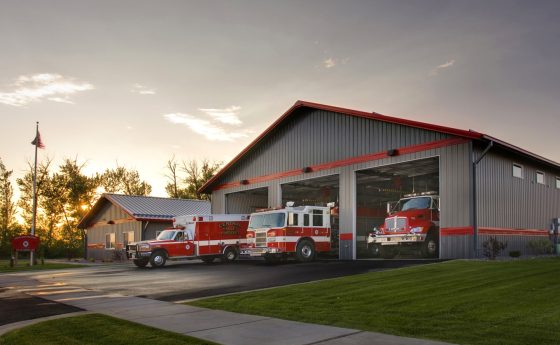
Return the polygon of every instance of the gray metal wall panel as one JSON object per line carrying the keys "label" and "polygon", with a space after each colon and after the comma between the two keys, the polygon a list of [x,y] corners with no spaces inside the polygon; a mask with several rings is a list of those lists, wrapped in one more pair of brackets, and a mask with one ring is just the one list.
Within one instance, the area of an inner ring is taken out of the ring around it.
{"label": "gray metal wall panel", "polygon": [[385,151],[389,149],[414,145],[449,138],[446,134],[368,119],[344,115],[332,112],[318,110],[302,109],[290,119],[270,133],[266,139],[255,147],[235,164],[217,183],[232,182],[240,180],[304,167],[366,154]]}
{"label": "gray metal wall panel", "polygon": [[456,236],[446,236],[440,237],[440,258],[446,259],[463,258],[471,258],[473,253],[473,244],[474,244],[472,235],[458,235]]}
{"label": "gray metal wall panel", "polygon": [[[545,166],[539,166],[534,163],[505,152],[501,152],[496,149],[491,149],[478,165],[477,172],[478,227],[488,227],[522,229],[541,229],[546,230],[550,228],[552,218],[560,217],[560,189],[555,188],[555,177],[560,175],[560,171],[555,171]],[[522,164],[524,176],[522,179],[512,176],[513,163]],[[545,185],[536,183],[536,170],[545,172]],[[479,155],[481,149],[476,149]]]}
{"label": "gray metal wall panel", "polygon": [[478,247],[479,245],[481,256],[484,241],[486,241],[491,237],[495,237],[499,241],[507,244],[506,249],[502,252],[500,256],[508,256],[510,251],[520,251],[522,255],[537,255],[542,253],[537,253],[532,250],[528,245],[530,241],[548,240],[548,236],[530,236],[508,235],[497,235],[481,234],[478,238]]}
{"label": "gray metal wall panel", "polygon": [[112,221],[123,219],[129,219],[133,218],[128,214],[121,208],[115,205],[108,201],[107,200],[98,213],[93,217],[91,223],[94,223],[102,221],[107,221],[114,220]]}
{"label": "gray metal wall panel", "polygon": [[248,190],[244,191],[226,194],[225,197],[226,202],[225,203],[226,206],[225,213],[230,214],[246,214],[254,212],[259,208],[265,208],[270,207],[269,202],[269,194],[270,188],[268,188],[265,195],[260,195],[248,194]]}
{"label": "gray metal wall panel", "polygon": [[[134,231],[134,241],[140,241],[140,233],[142,224],[139,220],[134,222],[130,222],[99,226],[90,228],[87,229],[88,245],[101,244],[105,245],[105,235],[108,233],[115,233],[115,241],[117,245],[123,243],[123,232]],[[100,249],[88,248],[87,253],[88,258],[92,258],[102,260],[107,260],[112,258],[114,249]]]}

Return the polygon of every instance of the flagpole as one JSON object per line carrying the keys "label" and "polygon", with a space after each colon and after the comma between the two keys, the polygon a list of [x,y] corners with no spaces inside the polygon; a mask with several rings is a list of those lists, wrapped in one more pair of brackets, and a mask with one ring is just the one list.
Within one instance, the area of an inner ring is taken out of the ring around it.
{"label": "flagpole", "polygon": [[[34,236],[35,234],[36,223],[37,203],[37,197],[36,193],[37,185],[37,160],[39,140],[38,138],[39,132],[38,130],[39,122],[36,122],[35,151],[34,165],[33,184],[33,207],[32,220],[31,235]],[[33,266],[34,262],[34,251],[30,251],[30,266]]]}

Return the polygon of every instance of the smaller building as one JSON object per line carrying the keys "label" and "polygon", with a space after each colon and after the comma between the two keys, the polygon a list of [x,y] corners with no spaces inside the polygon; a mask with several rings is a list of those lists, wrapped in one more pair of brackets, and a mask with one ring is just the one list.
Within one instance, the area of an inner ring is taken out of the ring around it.
{"label": "smaller building", "polygon": [[96,259],[116,259],[121,258],[114,251],[123,249],[127,243],[156,238],[161,231],[172,226],[173,218],[177,216],[192,214],[211,214],[211,202],[199,200],[163,198],[159,197],[135,196],[112,194],[103,194],[77,226],[81,229],[86,229],[86,257]]}

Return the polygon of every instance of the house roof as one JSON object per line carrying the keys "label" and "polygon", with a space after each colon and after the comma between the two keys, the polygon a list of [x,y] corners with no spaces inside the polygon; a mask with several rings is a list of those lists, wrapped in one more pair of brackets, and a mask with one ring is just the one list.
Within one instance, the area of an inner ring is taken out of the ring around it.
{"label": "house roof", "polygon": [[417,128],[434,131],[468,139],[484,142],[488,142],[492,141],[498,146],[515,153],[521,154],[527,157],[558,169],[560,169],[560,164],[490,136],[476,131],[460,129],[417,121],[389,116],[373,112],[366,112],[322,104],[298,100],[295,104],[267,128],[243,150],[200,188],[199,191],[207,193],[211,191],[211,187],[234,165],[247,153],[267,136],[272,131],[296,112],[299,108],[308,108],[336,112],[345,115],[365,118]]}
{"label": "house roof", "polygon": [[105,193],[101,196],[92,208],[80,222],[77,228],[87,228],[92,218],[99,212],[103,205],[109,202],[121,208],[134,219],[141,221],[145,220],[158,221],[171,221],[175,216],[194,214],[206,214],[211,213],[211,205],[209,201],[185,199],[178,199],[144,196],[135,196]]}

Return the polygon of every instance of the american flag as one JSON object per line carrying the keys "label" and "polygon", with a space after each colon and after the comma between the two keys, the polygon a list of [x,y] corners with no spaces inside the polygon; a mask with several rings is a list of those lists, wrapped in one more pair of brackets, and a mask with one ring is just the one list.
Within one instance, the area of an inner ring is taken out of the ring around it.
{"label": "american flag", "polygon": [[37,134],[35,138],[31,143],[33,145],[37,146],[37,147],[42,149],[46,147],[45,146],[42,141],[40,133],[37,130]]}

